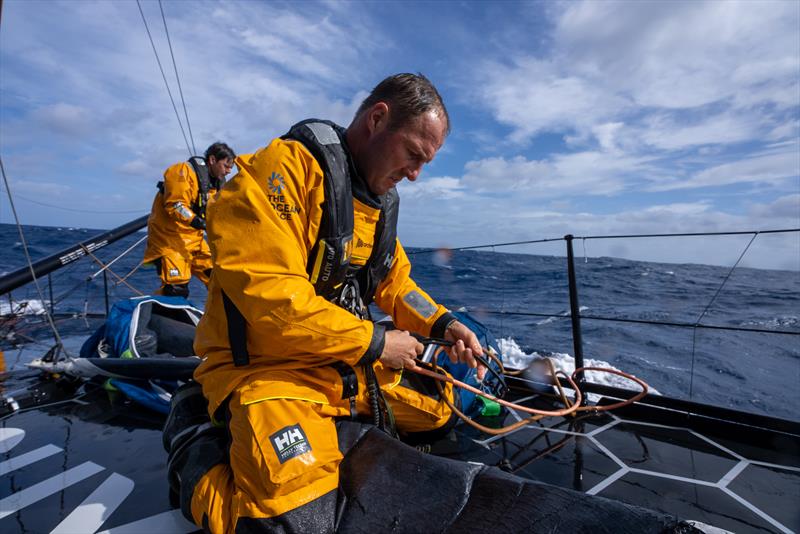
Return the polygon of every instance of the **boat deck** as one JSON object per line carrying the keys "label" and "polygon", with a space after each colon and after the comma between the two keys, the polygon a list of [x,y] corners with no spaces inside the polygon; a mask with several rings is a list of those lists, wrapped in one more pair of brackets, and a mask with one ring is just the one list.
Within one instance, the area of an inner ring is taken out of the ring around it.
{"label": "boat deck", "polygon": [[[573,418],[546,418],[503,436],[488,436],[468,427],[461,427],[450,439],[438,443],[432,452],[493,465],[520,476],[672,514],[734,532],[800,532],[800,435],[790,433],[751,428],[726,422],[697,420],[675,411],[637,405],[632,408],[596,413],[585,412]],[[526,414],[511,411],[502,421],[489,419],[481,421],[487,426],[507,425],[525,418]],[[521,405],[548,409],[540,397],[519,397]]]}
{"label": "boat deck", "polygon": [[[546,418],[504,436],[490,437],[464,425],[432,445],[431,454],[494,465],[520,476],[645,507],[734,532],[800,532],[800,439],[796,432],[772,431],[689,418],[684,413],[636,404],[635,408],[568,418]],[[162,416],[139,407],[94,385],[71,387],[58,380],[42,380],[37,373],[27,372],[0,379],[0,412],[0,532],[73,532],[78,525],[81,532],[190,532],[195,530],[170,503],[166,477],[166,456],[161,443]],[[489,427],[520,420],[520,414],[514,412],[480,421]],[[545,409],[550,400],[515,393],[521,403]]]}

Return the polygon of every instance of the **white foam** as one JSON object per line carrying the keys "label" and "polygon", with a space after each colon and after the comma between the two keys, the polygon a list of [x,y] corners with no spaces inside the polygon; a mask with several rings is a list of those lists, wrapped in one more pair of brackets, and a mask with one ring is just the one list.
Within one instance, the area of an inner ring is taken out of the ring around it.
{"label": "white foam", "polygon": [[[498,345],[504,357],[504,361],[508,367],[519,369],[527,368],[535,360],[546,356],[535,351],[529,354],[524,352],[513,338],[498,338]],[[639,391],[639,386],[630,380],[616,374],[594,371],[586,371],[585,376],[587,381],[599,384],[635,391]],[[575,369],[575,360],[571,355],[564,353],[549,353],[545,355],[551,359],[556,369],[571,375]],[[605,361],[588,358],[584,358],[584,367],[595,367],[606,368],[619,371],[620,370]],[[661,394],[649,384],[648,393]],[[596,401],[600,396],[590,395],[590,401]]]}
{"label": "white foam", "polygon": [[21,301],[17,301],[10,304],[7,302],[0,301],[0,315],[6,315],[10,314],[15,315],[41,315],[46,313],[46,306],[49,306],[49,300],[45,303],[39,300],[33,299],[34,300]]}
{"label": "white foam", "polygon": [[[562,312],[555,316],[548,317],[548,318],[543,320],[536,323],[537,326],[545,325],[553,322],[561,318],[567,317],[571,317],[571,310],[567,310]],[[584,312],[590,308],[587,306],[579,306],[579,312]]]}

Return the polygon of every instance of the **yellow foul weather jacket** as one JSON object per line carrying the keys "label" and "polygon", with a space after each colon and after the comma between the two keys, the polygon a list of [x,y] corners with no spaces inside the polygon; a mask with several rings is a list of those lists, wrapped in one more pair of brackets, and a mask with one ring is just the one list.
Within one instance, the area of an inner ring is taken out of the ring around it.
{"label": "yellow foul weather jacket", "polygon": [[[191,223],[197,214],[191,209],[197,202],[200,191],[196,174],[188,162],[171,165],[164,173],[163,190],[156,194],[148,221],[148,238],[144,258],[144,262],[150,262],[165,256],[177,255],[186,258],[198,251],[208,252],[208,246],[203,237],[203,230],[192,227]],[[208,195],[209,202],[217,190],[211,188]]]}
{"label": "yellow foul weather jacket", "polygon": [[[212,414],[232,391],[247,384],[248,399],[267,399],[269,392],[259,390],[265,371],[307,369],[311,375],[319,376],[322,368],[340,361],[354,367],[361,361],[374,361],[383,347],[383,330],[317,295],[307,273],[308,259],[318,239],[324,196],[324,176],[319,164],[304,146],[296,141],[276,139],[253,155],[241,155],[236,161],[239,172],[220,192],[216,202],[209,206],[207,237],[215,260],[205,313],[197,328],[195,343],[195,353],[205,357],[195,374],[209,400],[209,410]],[[429,335],[433,325],[447,310],[433,301],[410,277],[410,262],[398,240],[391,269],[377,288],[374,298],[377,305],[391,316],[398,328]],[[354,232],[351,262],[362,266],[369,257],[380,211],[354,199]],[[223,291],[245,319],[250,365],[236,367],[233,362],[222,295]],[[393,373],[399,382],[399,372],[383,369],[383,373]]]}

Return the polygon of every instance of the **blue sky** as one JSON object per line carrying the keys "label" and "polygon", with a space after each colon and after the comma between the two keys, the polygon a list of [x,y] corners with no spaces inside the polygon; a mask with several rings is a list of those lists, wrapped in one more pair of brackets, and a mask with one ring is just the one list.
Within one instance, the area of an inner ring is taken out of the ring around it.
{"label": "blue sky", "polygon": [[[800,3],[795,1],[653,2],[196,2],[163,2],[197,150],[222,139],[240,153],[254,151],[297,121],[314,116],[347,124],[368,90],[389,73],[422,71],[438,85],[452,117],[452,135],[416,183],[401,185],[400,237],[406,246],[458,246],[575,235],[758,230],[800,227]],[[162,170],[188,154],[135,1],[4,1],[0,33],[0,151],[23,224],[109,228],[148,211]],[[644,260],[732,265],[749,241],[748,235],[718,239],[620,240],[586,242],[586,253]],[[741,264],[762,267],[800,269],[800,236],[758,236]],[[174,95],[178,93],[157,1],[141,2]],[[502,249],[514,252],[563,254],[563,244]],[[0,223],[14,222],[4,190],[0,202]]]}

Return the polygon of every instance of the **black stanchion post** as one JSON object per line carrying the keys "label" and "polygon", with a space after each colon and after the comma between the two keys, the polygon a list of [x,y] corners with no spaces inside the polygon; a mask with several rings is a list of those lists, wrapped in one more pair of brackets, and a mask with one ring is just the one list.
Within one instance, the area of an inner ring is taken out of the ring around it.
{"label": "black stanchion post", "polygon": [[[573,235],[569,234],[564,237],[567,244],[568,277],[571,319],[573,336],[574,356],[576,369],[584,366],[582,347],[582,339],[580,317],[580,311],[574,263],[573,244]],[[583,372],[579,372],[577,376],[577,383],[580,387],[585,381]]]}
{"label": "black stanchion post", "polygon": [[53,291],[51,274],[49,272],[48,275],[48,283],[49,293],[50,307],[50,311],[51,315],[54,315],[54,304]]}
{"label": "black stanchion post", "polygon": [[105,310],[106,318],[109,314],[109,306],[108,289],[108,285],[107,270],[103,270],[104,288],[105,306]]}

